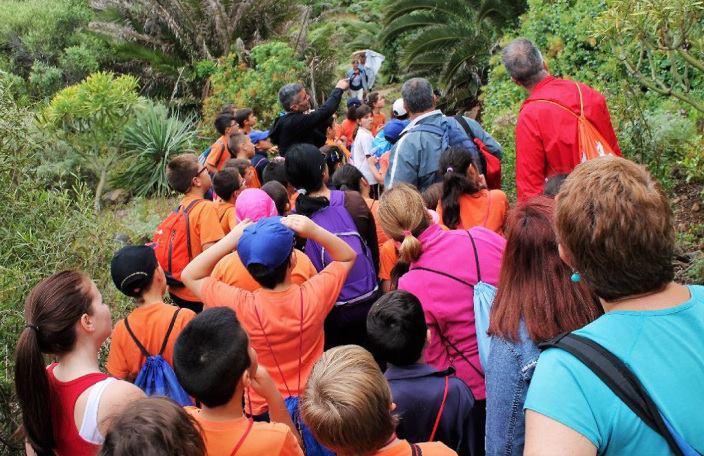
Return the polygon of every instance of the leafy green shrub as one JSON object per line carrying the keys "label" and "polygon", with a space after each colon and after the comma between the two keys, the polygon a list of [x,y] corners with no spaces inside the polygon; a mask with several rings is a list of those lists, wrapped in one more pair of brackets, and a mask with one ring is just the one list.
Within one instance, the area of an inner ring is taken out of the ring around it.
{"label": "leafy green shrub", "polygon": [[166,166],[173,157],[181,153],[193,151],[193,142],[195,138],[195,130],[192,118],[182,119],[176,114],[171,115],[163,105],[153,104],[147,104],[137,110],[134,121],[126,127],[124,134],[124,144],[125,152],[122,157],[129,166],[113,181],[116,186],[129,190],[137,196],[165,196],[170,192],[166,177]]}
{"label": "leafy green shrub", "polygon": [[100,209],[100,198],[110,170],[119,157],[120,143],[124,128],[129,122],[140,100],[137,90],[137,81],[133,76],[124,75],[116,77],[111,73],[100,72],[91,75],[79,84],[67,87],[55,95],[43,113],[43,122],[54,133],[74,146],[83,159],[83,166],[98,175],[98,182],[95,191],[94,207],[96,212]]}
{"label": "leafy green shrub", "polygon": [[217,70],[211,77],[212,94],[204,101],[202,129],[212,135],[214,118],[224,105],[233,104],[238,107],[250,107],[256,112],[263,126],[272,122],[281,109],[278,99],[278,91],[283,85],[300,80],[304,73],[305,68],[296,57],[292,48],[284,42],[272,41],[255,47],[250,51],[251,66],[241,61],[236,54],[231,54],[219,64]]}
{"label": "leafy green shrub", "polygon": [[99,67],[99,59],[94,50],[82,45],[67,47],[58,61],[62,69],[67,83],[72,84],[78,83],[88,75],[98,71]]}
{"label": "leafy green shrub", "polygon": [[63,72],[59,68],[37,61],[33,64],[29,79],[30,86],[34,95],[35,96],[41,98],[52,95],[63,86]]}

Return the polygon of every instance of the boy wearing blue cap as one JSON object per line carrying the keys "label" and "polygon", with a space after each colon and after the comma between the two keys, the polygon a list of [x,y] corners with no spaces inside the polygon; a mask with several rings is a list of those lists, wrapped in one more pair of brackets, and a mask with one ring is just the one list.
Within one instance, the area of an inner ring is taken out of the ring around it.
{"label": "boy wearing blue cap", "polygon": [[[325,318],[330,311],[356,259],[355,251],[344,241],[322,228],[306,217],[297,214],[286,217],[270,217],[253,224],[247,220],[240,223],[219,242],[192,261],[182,273],[182,280],[190,290],[202,299],[206,308],[224,306],[232,308],[250,337],[251,346],[256,350],[260,364],[271,372],[278,389],[284,397],[299,396],[314,364],[323,352]],[[333,261],[320,272],[299,286],[290,280],[295,258],[292,254],[294,245],[294,233],[305,238],[309,238],[322,245]],[[217,261],[234,250],[238,251],[241,260],[255,280],[263,287],[253,292],[233,287],[208,276]],[[267,401],[253,391],[247,403],[253,415],[264,415],[267,411]]]}
{"label": "boy wearing blue cap", "polygon": [[255,149],[255,153],[251,160],[251,162],[257,172],[260,182],[263,182],[263,170],[269,162],[268,158],[269,152],[274,146],[269,138],[269,130],[265,131],[253,130],[249,135]]}

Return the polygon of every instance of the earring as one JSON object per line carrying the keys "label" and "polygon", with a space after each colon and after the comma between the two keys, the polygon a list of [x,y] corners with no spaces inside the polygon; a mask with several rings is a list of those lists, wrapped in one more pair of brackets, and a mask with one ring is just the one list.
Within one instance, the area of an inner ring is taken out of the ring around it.
{"label": "earring", "polygon": [[581,276],[579,272],[574,271],[570,277],[570,279],[573,283],[577,283],[581,281]]}

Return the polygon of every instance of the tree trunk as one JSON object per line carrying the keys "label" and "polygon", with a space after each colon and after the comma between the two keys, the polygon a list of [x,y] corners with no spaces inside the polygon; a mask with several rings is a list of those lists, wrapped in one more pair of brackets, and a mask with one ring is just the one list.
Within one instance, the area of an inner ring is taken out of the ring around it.
{"label": "tree trunk", "polygon": [[100,212],[101,205],[100,203],[102,194],[107,178],[107,165],[101,166],[101,168],[99,181],[95,193],[94,206],[94,210],[96,214]]}

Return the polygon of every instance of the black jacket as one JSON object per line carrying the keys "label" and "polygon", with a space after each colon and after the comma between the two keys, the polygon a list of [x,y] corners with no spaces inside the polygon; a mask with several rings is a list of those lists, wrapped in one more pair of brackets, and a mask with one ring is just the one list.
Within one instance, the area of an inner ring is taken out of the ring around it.
{"label": "black jacket", "polygon": [[329,97],[324,104],[314,111],[306,114],[295,112],[289,112],[277,118],[274,122],[270,131],[270,137],[273,143],[277,145],[281,156],[285,156],[288,149],[291,145],[299,143],[308,143],[320,147],[325,144],[326,136],[326,122],[338,108],[343,91],[338,88],[334,88]]}

